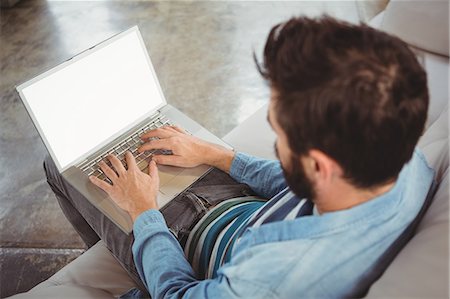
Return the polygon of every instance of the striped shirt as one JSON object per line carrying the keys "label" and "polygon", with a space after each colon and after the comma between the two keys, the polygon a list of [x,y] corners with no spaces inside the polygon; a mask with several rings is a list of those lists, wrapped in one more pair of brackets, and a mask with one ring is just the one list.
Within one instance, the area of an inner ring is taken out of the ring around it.
{"label": "striped shirt", "polygon": [[312,214],[313,206],[311,201],[304,199],[299,199],[287,188],[286,188],[269,201],[264,200],[256,197],[241,197],[228,200],[223,202],[207,213],[196,225],[191,232],[185,246],[185,255],[199,278],[204,279],[215,278],[219,267],[230,261],[234,243],[242,234],[246,228],[253,227],[258,227],[266,223],[278,221],[285,221],[292,220],[298,217]]}

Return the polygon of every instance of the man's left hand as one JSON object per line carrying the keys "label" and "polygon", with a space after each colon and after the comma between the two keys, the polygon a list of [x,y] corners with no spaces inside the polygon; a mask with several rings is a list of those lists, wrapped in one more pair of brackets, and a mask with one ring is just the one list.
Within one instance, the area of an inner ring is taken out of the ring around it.
{"label": "man's left hand", "polygon": [[143,172],[139,169],[133,156],[129,151],[125,154],[128,170],[124,167],[118,158],[112,155],[108,156],[108,158],[114,168],[114,170],[103,161],[99,163],[100,168],[113,184],[110,184],[94,176],[89,177],[91,182],[106,192],[118,206],[129,213],[134,222],[140,214],[149,209],[158,209],[156,200],[159,187],[159,177],[156,164],[153,160],[149,164],[149,174]]}

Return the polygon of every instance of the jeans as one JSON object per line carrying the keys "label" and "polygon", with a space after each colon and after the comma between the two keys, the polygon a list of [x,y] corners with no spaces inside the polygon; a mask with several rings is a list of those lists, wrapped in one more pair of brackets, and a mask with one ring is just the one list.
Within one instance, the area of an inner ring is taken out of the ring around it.
{"label": "jeans", "polygon": [[[55,194],[63,213],[78,233],[89,249],[101,239],[114,256],[133,279],[142,291],[147,291],[140,279],[133,261],[132,246],[134,239],[133,234],[126,234],[93,205],[64,179],[51,158],[47,157],[44,162],[44,167],[48,183]],[[176,197],[160,210],[163,215],[170,230],[175,236],[183,247],[190,231],[201,218],[212,208],[223,201],[232,198],[254,195],[254,193],[247,185],[238,183],[227,174],[217,169],[213,169]]]}

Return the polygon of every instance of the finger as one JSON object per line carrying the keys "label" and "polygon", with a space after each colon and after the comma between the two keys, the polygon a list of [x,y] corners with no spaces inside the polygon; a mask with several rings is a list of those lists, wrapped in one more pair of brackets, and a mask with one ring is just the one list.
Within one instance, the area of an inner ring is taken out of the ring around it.
{"label": "finger", "polygon": [[183,166],[182,161],[183,163],[183,159],[181,156],[173,155],[155,155],[152,157],[152,161],[155,161],[157,164],[175,166]]}
{"label": "finger", "polygon": [[174,132],[172,132],[169,130],[164,129],[164,127],[149,131],[142,135],[141,136],[140,138],[143,140],[155,137],[162,138],[166,138],[170,137],[174,135]]}
{"label": "finger", "polygon": [[117,157],[113,155],[108,155],[108,158],[115,170],[119,176],[125,173],[126,171],[126,170],[123,165]]}
{"label": "finger", "polygon": [[143,145],[137,150],[140,152],[142,152],[148,150],[157,149],[161,149],[172,150],[173,144],[171,140],[169,139],[156,139],[158,140],[153,140],[149,141]]}
{"label": "finger", "polygon": [[135,159],[131,152],[127,151],[125,154],[126,161],[127,163],[128,169],[135,169],[137,168],[137,164]]}
{"label": "finger", "polygon": [[175,125],[171,126],[171,128],[172,128],[178,132],[185,134],[187,134],[187,131],[180,127]]}
{"label": "finger", "polygon": [[104,191],[108,193],[109,193],[111,186],[110,184],[105,181],[102,180],[94,176],[89,176],[90,181],[95,185]]}
{"label": "finger", "polygon": [[99,165],[104,174],[112,181],[118,178],[117,174],[103,161],[99,162]]}
{"label": "finger", "polygon": [[158,170],[156,163],[154,160],[151,160],[149,164],[148,170],[149,174],[152,178],[156,178],[159,177]]}
{"label": "finger", "polygon": [[173,132],[176,134],[177,134],[180,132],[176,130],[171,126],[167,125],[163,127],[164,129],[168,131]]}

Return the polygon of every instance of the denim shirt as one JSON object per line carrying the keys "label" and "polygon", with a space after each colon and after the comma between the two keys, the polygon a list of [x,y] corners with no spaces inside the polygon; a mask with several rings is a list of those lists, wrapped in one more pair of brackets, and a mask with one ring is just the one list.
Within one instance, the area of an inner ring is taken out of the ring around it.
{"label": "denim shirt", "polygon": [[[217,278],[206,280],[197,279],[179,244],[169,231],[161,213],[156,210],[149,210],[140,215],[134,224],[134,237],[133,252],[136,266],[140,276],[153,298],[276,298],[325,297],[336,298],[348,296],[357,285],[362,275],[371,269],[377,260],[405,229],[416,216],[424,203],[434,178],[434,171],[428,167],[423,154],[416,150],[411,160],[402,170],[394,186],[389,192],[349,209],[321,214],[316,213],[289,221],[274,222],[246,229],[234,246],[231,261],[219,268]],[[231,176],[238,181],[248,184],[254,191],[266,198],[271,198],[287,186],[278,161],[269,161],[237,153],[230,168]]]}

